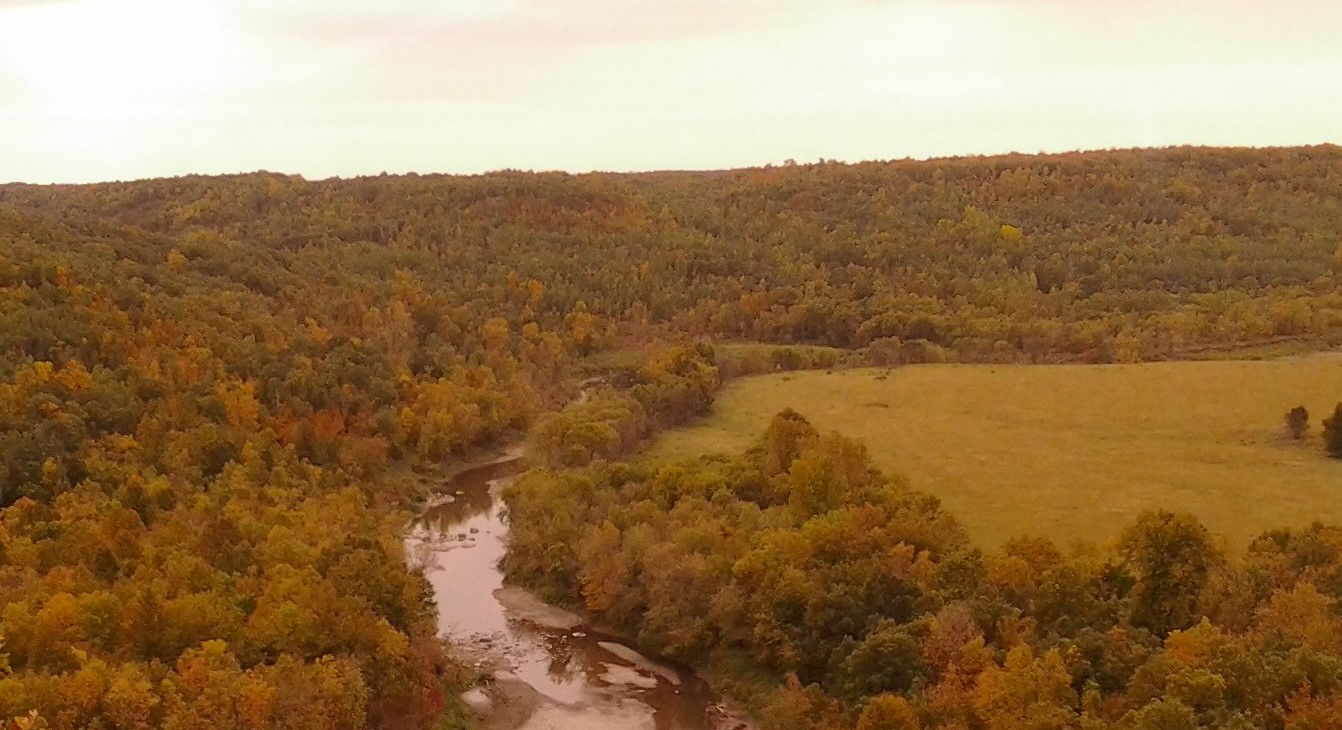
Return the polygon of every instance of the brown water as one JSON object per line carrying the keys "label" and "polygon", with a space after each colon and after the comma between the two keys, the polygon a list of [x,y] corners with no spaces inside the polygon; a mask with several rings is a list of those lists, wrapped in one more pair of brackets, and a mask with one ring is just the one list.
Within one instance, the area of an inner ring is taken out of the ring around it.
{"label": "brown water", "polygon": [[506,550],[508,529],[498,493],[520,470],[517,457],[460,472],[412,526],[406,542],[411,560],[422,566],[433,588],[438,608],[440,633],[464,648],[466,655],[495,668],[496,678],[518,680],[536,691],[541,700],[512,727],[530,729],[646,728],[650,730],[716,730],[746,726],[740,715],[727,711],[704,681],[690,671],[650,661],[617,638],[592,629],[578,616],[544,605],[521,589],[505,587],[499,563]]}

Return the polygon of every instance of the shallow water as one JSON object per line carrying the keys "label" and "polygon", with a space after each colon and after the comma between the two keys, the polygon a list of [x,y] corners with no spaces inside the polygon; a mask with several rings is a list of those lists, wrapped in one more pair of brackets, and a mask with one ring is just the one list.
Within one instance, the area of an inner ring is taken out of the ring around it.
{"label": "shallow water", "polygon": [[508,530],[499,493],[520,468],[517,458],[466,470],[450,481],[436,503],[426,509],[412,527],[406,543],[412,560],[423,566],[438,605],[440,633],[499,667],[495,676],[520,679],[545,699],[521,729],[651,728],[657,730],[710,730],[742,726],[739,719],[723,712],[717,696],[693,672],[652,662],[617,638],[595,631],[578,616],[541,604],[522,590],[504,587],[499,562],[505,553]]}

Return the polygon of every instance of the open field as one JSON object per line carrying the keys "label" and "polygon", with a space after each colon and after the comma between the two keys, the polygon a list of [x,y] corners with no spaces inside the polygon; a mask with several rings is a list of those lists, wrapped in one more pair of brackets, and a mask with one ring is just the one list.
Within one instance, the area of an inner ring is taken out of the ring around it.
{"label": "open field", "polygon": [[[1342,462],[1323,457],[1319,423],[1342,398],[1342,355],[1323,354],[1263,361],[1172,362],[1128,365],[979,366],[957,365],[787,373],[742,379],[724,390],[706,422],[662,435],[647,453],[651,459],[747,449],[777,411],[789,406],[806,415],[821,431],[836,430],[866,442],[882,469],[906,475],[914,488],[937,494],[983,546],[994,546],[1019,533],[1039,533],[1063,543],[1109,539],[1143,509],[1160,507],[1193,512],[1237,550],[1266,528],[1304,525],[1314,520],[1342,523]],[[1281,418],[1290,407],[1303,404],[1311,411],[1311,436],[1303,445],[1284,439]]]}

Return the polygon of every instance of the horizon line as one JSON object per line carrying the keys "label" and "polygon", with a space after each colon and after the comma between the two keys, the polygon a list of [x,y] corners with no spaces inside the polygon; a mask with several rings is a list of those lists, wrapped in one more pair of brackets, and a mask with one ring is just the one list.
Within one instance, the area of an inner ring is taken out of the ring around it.
{"label": "horizon line", "polygon": [[386,177],[418,177],[466,178],[496,176],[505,174],[589,176],[690,175],[702,175],[824,165],[855,166],[877,164],[908,163],[918,164],[967,160],[987,160],[1007,158],[1043,158],[1112,153],[1187,150],[1263,151],[1338,148],[1342,142],[1323,141],[1309,143],[1270,145],[1225,145],[1186,143],[1150,146],[1119,146],[1031,152],[1018,151],[969,153],[865,159],[853,161],[822,157],[812,161],[800,161],[790,157],[781,161],[734,167],[710,168],[593,169],[577,170],[553,168],[546,169],[505,167],[473,172],[420,171],[413,170],[337,175],[310,178],[300,172],[287,172],[263,168],[223,172],[194,172],[137,178],[121,178],[76,182],[34,182],[19,180],[0,181],[0,187],[20,186],[41,187],[72,187],[125,184],[198,178],[237,178],[261,175],[295,178],[312,183],[365,180]]}

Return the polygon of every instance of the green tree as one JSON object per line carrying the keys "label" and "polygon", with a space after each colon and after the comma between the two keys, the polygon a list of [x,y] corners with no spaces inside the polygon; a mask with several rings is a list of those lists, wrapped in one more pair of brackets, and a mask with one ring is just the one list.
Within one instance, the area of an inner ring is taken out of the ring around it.
{"label": "green tree", "polygon": [[1332,416],[1323,420],[1323,433],[1326,451],[1330,457],[1342,459],[1342,403],[1338,403]]}
{"label": "green tree", "polygon": [[1124,530],[1119,540],[1119,553],[1137,581],[1131,596],[1130,619],[1134,625],[1148,629],[1161,636],[1193,625],[1198,620],[1197,609],[1199,595],[1213,567],[1222,559],[1207,529],[1192,515],[1162,511],[1143,513],[1134,524]]}
{"label": "green tree", "polygon": [[763,437],[763,471],[768,475],[782,474],[789,470],[794,460],[807,448],[818,440],[819,434],[804,416],[790,408],[786,408],[773,417]]}

